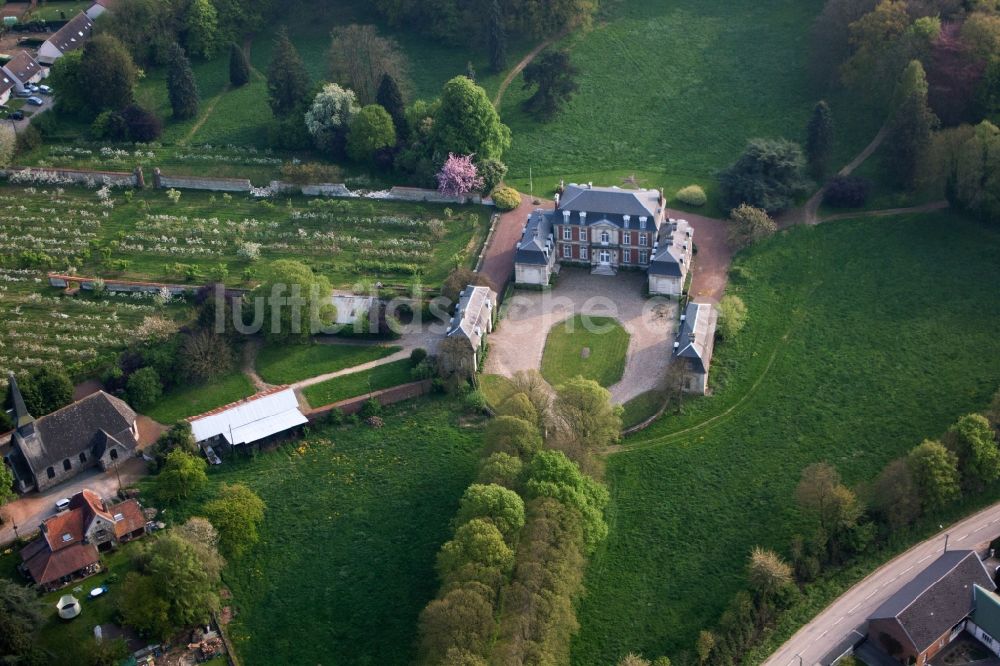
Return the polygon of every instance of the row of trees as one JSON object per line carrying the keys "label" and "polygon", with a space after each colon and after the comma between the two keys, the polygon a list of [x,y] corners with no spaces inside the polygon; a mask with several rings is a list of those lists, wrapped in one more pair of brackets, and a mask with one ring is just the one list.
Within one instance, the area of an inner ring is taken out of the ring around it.
{"label": "row of trees", "polygon": [[588,554],[608,535],[603,513],[609,497],[605,488],[583,470],[594,471],[596,464],[590,452],[616,440],[621,427],[620,408],[612,407],[608,392],[592,381],[577,378],[558,388],[553,401],[537,371],[515,375],[512,394],[498,407],[484,434],[488,456],[482,461],[477,482],[468,488],[459,505],[453,538],[443,545],[438,557],[438,572],[442,586],[438,596],[420,613],[420,663],[445,664],[497,662],[531,664],[568,662],[569,642],[577,626],[573,605],[582,591],[582,578]]}
{"label": "row of trees", "polygon": [[889,462],[874,481],[853,490],[843,482],[837,470],[827,462],[807,465],[794,492],[795,502],[811,531],[794,537],[790,545],[790,563],[772,551],[756,547],[751,553],[747,571],[748,591],[739,592],[729,604],[714,631],[701,631],[696,646],[700,664],[730,664],[739,661],[775,622],[779,614],[796,602],[801,588],[816,580],[825,567],[842,565],[859,554],[882,543],[923,516],[936,516],[966,494],[977,493],[1000,480],[1000,391],[984,413],[964,415],[938,440],[926,440],[902,457]]}

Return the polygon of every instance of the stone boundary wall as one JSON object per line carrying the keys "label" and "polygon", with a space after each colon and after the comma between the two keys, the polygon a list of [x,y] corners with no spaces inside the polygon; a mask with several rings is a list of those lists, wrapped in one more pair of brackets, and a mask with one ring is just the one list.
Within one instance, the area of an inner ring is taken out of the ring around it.
{"label": "stone boundary wall", "polygon": [[359,197],[360,195],[350,190],[345,184],[339,183],[323,183],[319,184],[303,185],[299,188],[303,195],[310,196],[340,197],[351,198]]}
{"label": "stone boundary wall", "polygon": [[[83,170],[60,168],[16,167],[5,169],[0,169],[0,177],[8,179],[16,173],[27,171],[42,174],[51,174],[59,178],[78,184],[88,185],[92,184],[97,185],[107,182],[113,186],[135,186],[137,182],[137,174],[133,172],[125,172],[90,170]],[[32,183],[24,183],[29,186]]]}
{"label": "stone boundary wall", "polygon": [[432,386],[432,380],[421,380],[377,391],[315,408],[306,415],[310,421],[316,421],[324,418],[334,409],[339,409],[349,415],[359,412],[367,401],[372,398],[377,399],[381,405],[385,406],[430,393]]}
{"label": "stone boundary wall", "polygon": [[389,191],[372,192],[364,195],[368,198],[399,201],[437,203],[468,204],[484,204],[482,197],[478,195],[471,195],[459,197],[441,194],[435,190],[400,186],[394,186]]}
{"label": "stone boundary wall", "polygon": [[[106,290],[115,292],[140,293],[157,293],[164,288],[168,289],[173,296],[191,294],[209,287],[200,284],[188,285],[140,281],[136,281],[62,274],[56,273],[48,273],[49,285],[58,288],[67,288],[71,282],[79,284],[82,290],[93,290],[95,282],[100,279],[104,280]],[[228,297],[240,297],[249,290],[244,289],[227,287],[224,294]]]}
{"label": "stone boundary wall", "polygon": [[172,188],[246,193],[250,192],[252,187],[250,179],[204,177],[190,176],[172,176],[164,175],[158,168],[154,170],[154,187],[161,188]]}
{"label": "stone boundary wall", "polygon": [[480,272],[482,268],[486,255],[488,249],[493,238],[496,227],[500,218],[500,214],[495,212],[491,217],[491,221],[489,229],[478,256],[474,272]]}

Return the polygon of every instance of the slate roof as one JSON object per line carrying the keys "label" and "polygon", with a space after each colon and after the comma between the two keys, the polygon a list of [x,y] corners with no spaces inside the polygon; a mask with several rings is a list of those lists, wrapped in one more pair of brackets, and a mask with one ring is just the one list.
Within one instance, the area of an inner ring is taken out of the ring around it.
{"label": "slate roof", "polygon": [[496,293],[488,287],[468,285],[461,293],[454,317],[453,316],[447,336],[460,335],[469,340],[474,350],[479,348],[496,304]]}
{"label": "slate roof", "polygon": [[589,217],[601,214],[620,217],[627,214],[633,217],[647,216],[652,220],[656,218],[660,211],[660,192],[652,189],[627,190],[616,187],[597,187],[590,185],[569,184],[564,190],[559,201],[559,209],[576,212],[585,211]]}
{"label": "slate roof", "polygon": [[5,72],[4,70],[0,69],[0,94],[2,94],[15,86],[15,83],[12,77]]}
{"label": "slate roof", "polygon": [[515,263],[544,265],[548,264],[550,255],[555,249],[548,246],[548,241],[553,229],[553,213],[538,209],[531,214],[522,233],[522,237],[518,244],[515,255]]}
{"label": "slate roof", "polygon": [[922,571],[875,610],[868,620],[884,619],[896,621],[910,639],[918,653],[922,653],[953,626],[965,618],[973,608],[973,591],[975,584],[990,592],[996,588],[975,552],[970,550],[947,551]]}
{"label": "slate roof", "polygon": [[66,458],[74,459],[83,451],[98,457],[103,454],[109,443],[117,442],[129,449],[134,448],[137,443],[131,430],[137,415],[125,402],[104,392],[100,391],[38,419],[15,432],[14,439],[16,446],[35,475],[43,474],[47,467],[59,464]]}
{"label": "slate roof", "polygon": [[714,346],[714,337],[717,320],[717,313],[710,303],[691,303],[687,304],[675,343],[673,353],[676,357],[688,359],[693,371],[707,373],[710,364]]}
{"label": "slate roof", "polygon": [[690,259],[693,248],[693,230],[690,224],[685,220],[672,220],[667,224],[662,225],[648,270],[649,274],[678,277],[684,277],[689,269]]}
{"label": "slate roof", "polygon": [[84,12],[80,12],[49,38],[47,41],[64,53],[79,49],[91,37],[94,24],[90,17]]}
{"label": "slate roof", "polygon": [[40,66],[36,60],[26,51],[21,51],[4,66],[8,73],[14,77],[23,84],[27,82],[40,71]]}

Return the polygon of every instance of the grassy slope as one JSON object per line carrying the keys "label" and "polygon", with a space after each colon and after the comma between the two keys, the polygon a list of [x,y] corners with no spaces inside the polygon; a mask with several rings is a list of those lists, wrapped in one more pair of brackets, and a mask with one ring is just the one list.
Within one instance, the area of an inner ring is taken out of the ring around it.
{"label": "grassy slope", "polygon": [[[750,322],[739,340],[718,348],[713,370],[721,381],[715,397],[691,403],[685,416],[664,419],[625,443],[636,448],[609,458],[607,473],[613,496],[610,539],[592,562],[587,581],[589,592],[579,611],[582,628],[574,649],[574,664],[607,664],[631,649],[653,655],[691,649],[698,630],[713,624],[736,586],[743,584],[742,563],[752,545],[761,544],[786,552],[789,538],[801,524],[790,498],[801,468],[823,459],[836,465],[850,485],[872,478],[885,463],[928,437],[937,437],[957,416],[982,407],[1000,382],[1000,343],[993,324],[1000,315],[1000,235],[954,215],[937,214],[885,220],[862,220],[791,230],[737,260],[754,277],[732,287],[750,306]],[[690,433],[677,432],[735,405],[735,410]]]}
{"label": "grassy slope", "polygon": [[252,381],[237,370],[210,383],[180,387],[163,396],[153,407],[143,413],[161,423],[168,425],[187,417],[195,416],[254,394],[254,389]]}
{"label": "grassy slope", "polygon": [[270,345],[261,350],[256,361],[257,370],[264,381],[273,384],[285,384],[326,373],[333,372],[379,359],[399,351],[401,347],[377,345],[366,346],[327,344],[315,344],[311,345]]}
{"label": "grassy slope", "polygon": [[[561,179],[621,184],[621,178],[634,173],[644,186],[663,186],[670,193],[691,181],[704,184],[713,200],[715,193],[713,173],[735,159],[749,138],[761,136],[803,140],[810,109],[823,92],[814,89],[806,68],[809,26],[823,4],[818,0],[768,0],[736,3],[725,0],[619,0],[607,6],[592,32],[572,36],[564,41],[581,72],[579,92],[561,115],[549,123],[536,123],[518,108],[526,95],[516,78],[504,99],[501,113],[514,132],[514,144],[507,157],[512,182],[527,191],[529,166],[533,171],[535,193],[547,192]],[[847,119],[856,109],[832,99],[840,135],[836,163],[862,148],[879,127],[870,117]]]}
{"label": "grassy slope", "polygon": [[436,592],[437,582],[433,570],[434,554],[445,538],[461,492],[472,479],[480,443],[479,430],[456,424],[457,405],[448,400],[423,400],[394,407],[385,414],[386,427],[378,430],[361,427],[320,431],[309,436],[304,446],[286,448],[222,469],[211,477],[214,482],[246,482],[269,506],[259,545],[247,556],[230,564],[224,577],[234,593],[239,612],[232,629],[242,661],[247,665],[343,663],[362,664],[405,664],[411,661],[418,612]]}
{"label": "grassy slope", "polygon": [[412,366],[409,359],[403,359],[362,371],[344,375],[304,388],[303,394],[312,407],[318,407],[379,390],[407,383],[412,381],[411,370]]}
{"label": "grassy slope", "polygon": [[[630,335],[613,318],[599,317],[588,317],[586,328],[582,316],[577,316],[565,323],[558,324],[551,329],[547,337],[541,365],[541,373],[550,384],[557,386],[578,375],[594,380],[606,388],[620,380],[624,370]],[[583,359],[582,354],[583,348],[589,348],[589,356]]]}

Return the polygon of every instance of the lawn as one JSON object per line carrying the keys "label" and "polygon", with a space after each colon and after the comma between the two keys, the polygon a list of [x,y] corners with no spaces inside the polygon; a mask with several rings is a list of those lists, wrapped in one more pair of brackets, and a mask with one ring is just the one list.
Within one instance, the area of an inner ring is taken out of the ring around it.
{"label": "lawn", "polygon": [[[314,430],[302,441],[212,470],[212,483],[246,483],[266,501],[267,511],[259,545],[243,558],[230,562],[223,579],[233,592],[238,613],[231,629],[242,662],[247,666],[270,664],[412,664],[418,612],[436,593],[438,582],[433,570],[436,551],[447,537],[460,494],[474,476],[481,440],[479,426],[459,425],[460,405],[444,398],[409,402],[389,408],[384,414],[385,426],[378,430],[362,427]],[[181,511],[195,514],[196,505]]]}
{"label": "lawn", "polygon": [[154,406],[143,413],[161,424],[169,425],[185,418],[197,415],[253,395],[255,391],[252,381],[240,371],[235,371],[207,384],[198,384],[179,387],[164,395]]}
{"label": "lawn", "polygon": [[661,391],[652,390],[641,394],[623,404],[624,412],[622,417],[623,427],[628,428],[636,425],[655,415],[664,402],[664,395]]}
{"label": "lawn", "polygon": [[507,399],[512,394],[514,387],[510,380],[506,377],[500,375],[486,374],[479,375],[479,389],[483,394],[490,406],[495,409]]}
{"label": "lawn", "polygon": [[21,19],[22,23],[36,20],[49,21],[69,20],[79,13],[89,8],[93,3],[89,0],[69,0],[63,1],[55,0],[51,1],[41,0],[36,9],[32,11],[27,9],[30,5],[25,5],[26,10]]}
{"label": "lawn", "polygon": [[311,377],[348,368],[389,356],[399,351],[402,347],[381,345],[323,344],[297,345],[275,345],[265,346],[257,355],[256,368],[261,377],[270,384],[287,384]]}
{"label": "lawn", "polygon": [[[618,185],[633,173],[641,186],[664,188],[669,198],[679,187],[695,182],[707,187],[710,198],[709,214],[716,213],[714,173],[734,160],[751,137],[783,137],[802,142],[812,106],[823,96],[807,72],[809,27],[823,5],[822,0],[765,0],[735,4],[730,0],[620,0],[603,5],[592,31],[573,34],[561,42],[580,71],[579,90],[563,112],[550,122],[541,123],[526,115],[519,107],[528,94],[519,76],[508,89],[501,108],[503,120],[512,128],[514,140],[506,159],[510,167],[509,181],[527,192],[531,174],[535,193],[549,193],[560,180]],[[876,133],[880,121],[837,96],[830,100],[837,120],[838,136],[835,164],[860,150]]]}
{"label": "lawn", "polygon": [[547,337],[541,364],[541,374],[553,386],[559,386],[567,380],[579,375],[597,381],[601,386],[608,387],[620,380],[624,371],[629,341],[629,335],[614,318],[578,315],[552,327]]}
{"label": "lawn", "polygon": [[608,664],[632,649],[650,656],[693,651],[698,630],[712,627],[734,591],[744,585],[743,562],[754,544],[774,548],[787,557],[790,537],[804,526],[791,498],[800,473],[807,464],[825,460],[835,465],[850,486],[872,479],[884,464],[929,437],[938,437],[958,416],[982,408],[1000,384],[1000,343],[995,324],[1000,316],[1000,234],[954,214],[943,213],[878,220],[863,219],[789,230],[736,257],[741,277],[729,287],[749,305],[749,323],[737,340],[718,345],[713,363],[715,396],[687,403],[684,415],[667,417],[625,441],[626,451],[609,457],[606,476],[612,492],[609,539],[592,560],[587,577],[588,592],[579,609],[581,629],[574,646],[574,664]]}
{"label": "lawn", "polygon": [[369,370],[346,374],[305,388],[303,394],[309,403],[315,408],[350,398],[414,381],[411,375],[412,364],[408,358],[377,366]]}

